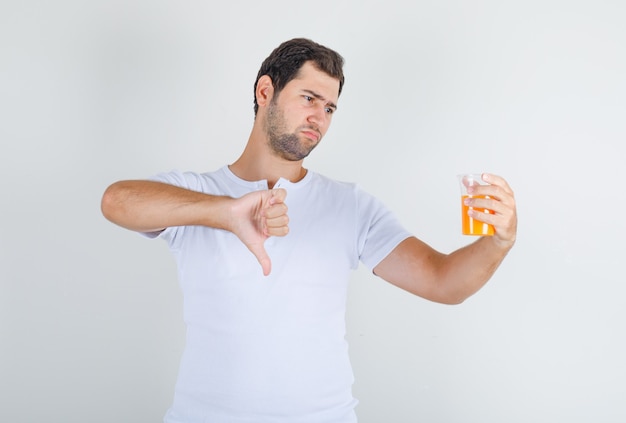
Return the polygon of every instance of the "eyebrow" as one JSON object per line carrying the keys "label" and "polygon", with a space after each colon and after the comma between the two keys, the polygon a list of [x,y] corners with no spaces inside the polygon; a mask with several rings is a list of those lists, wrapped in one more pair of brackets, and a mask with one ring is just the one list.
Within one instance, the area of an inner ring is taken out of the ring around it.
{"label": "eyebrow", "polygon": [[327,105],[335,110],[337,110],[337,106],[335,103],[328,101],[321,95],[311,90],[305,89],[302,90],[302,91],[323,102],[326,102]]}

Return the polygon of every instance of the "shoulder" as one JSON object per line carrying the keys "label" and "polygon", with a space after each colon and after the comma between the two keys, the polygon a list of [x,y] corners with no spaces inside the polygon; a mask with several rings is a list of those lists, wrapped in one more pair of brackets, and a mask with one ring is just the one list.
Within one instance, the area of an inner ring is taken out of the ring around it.
{"label": "shoulder", "polygon": [[312,171],[311,177],[311,181],[313,186],[319,189],[329,190],[346,193],[349,192],[354,192],[359,189],[357,184],[353,182],[348,182],[335,179],[329,177]]}
{"label": "shoulder", "polygon": [[360,209],[376,209],[384,207],[381,201],[376,197],[364,189],[360,184],[353,182],[348,182],[334,179],[318,173],[313,173],[311,180],[312,192],[313,192],[326,198],[330,198],[342,204],[351,203],[356,207]]}

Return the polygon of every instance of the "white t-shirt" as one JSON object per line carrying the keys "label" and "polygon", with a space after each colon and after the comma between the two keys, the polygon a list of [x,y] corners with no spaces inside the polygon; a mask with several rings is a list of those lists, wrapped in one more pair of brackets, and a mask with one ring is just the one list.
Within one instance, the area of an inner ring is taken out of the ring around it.
{"label": "white t-shirt", "polygon": [[[176,259],[184,301],[184,318],[187,325],[187,336],[172,406],[165,416],[165,423],[356,423],[354,408],[357,402],[351,392],[353,377],[345,334],[346,296],[350,271],[357,268],[359,260],[371,270],[402,241],[410,235],[380,202],[353,184],[337,182],[310,171],[298,184],[280,178],[276,186],[286,189],[290,231],[286,237],[270,237],[264,245],[272,261],[271,275],[265,277],[257,260],[235,235],[227,231],[198,226],[169,227],[158,236],[165,239]],[[266,181],[250,182],[239,179],[226,166],[212,173],[173,172],[157,175],[156,180],[206,193],[239,197],[249,192],[269,188]]]}

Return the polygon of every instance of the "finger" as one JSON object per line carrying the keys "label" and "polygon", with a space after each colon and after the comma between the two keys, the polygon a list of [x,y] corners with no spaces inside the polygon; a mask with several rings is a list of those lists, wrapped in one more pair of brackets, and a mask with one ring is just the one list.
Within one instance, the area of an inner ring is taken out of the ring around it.
{"label": "finger", "polygon": [[490,217],[490,216],[499,217],[504,221],[514,220],[516,215],[514,203],[508,204],[499,200],[491,198],[481,198],[476,197],[465,199],[464,202],[476,216],[471,216],[478,220],[485,221],[485,223],[494,223]]}
{"label": "finger", "polygon": [[286,197],[286,190],[282,189],[272,190],[272,196],[270,199],[269,206],[263,211],[265,234],[269,236],[285,236],[289,231],[288,225],[289,221],[287,214],[288,208],[284,201]]}
{"label": "finger", "polygon": [[288,208],[285,203],[281,203],[270,206],[263,211],[263,216],[268,219],[275,219],[283,216],[287,216]]}
{"label": "finger", "polygon": [[475,209],[468,211],[468,215],[477,221],[488,224],[493,226],[497,235],[504,239],[512,238],[515,231],[514,219],[511,219],[505,216],[490,213],[489,210],[483,211]]}
{"label": "finger", "polygon": [[487,173],[482,173],[482,179],[489,184],[497,186],[503,189],[507,193],[512,195],[513,191],[505,179],[498,175]]}
{"label": "finger", "polygon": [[276,188],[278,189],[274,189],[270,190],[271,198],[270,196],[269,204],[272,205],[280,203],[283,203],[286,197],[287,193],[286,189],[280,188]]}
{"label": "finger", "polygon": [[266,219],[266,234],[269,236],[284,236],[288,234],[289,230],[289,225],[288,227],[289,219],[287,215],[281,215],[275,218],[271,218]]}
{"label": "finger", "polygon": [[464,199],[464,204],[470,207],[475,208],[480,210],[484,209],[489,210],[497,214],[506,214],[510,213],[513,208],[508,202],[491,196],[487,197],[473,197]]}
{"label": "finger", "polygon": [[[477,221],[489,224],[494,226],[496,236],[507,242],[515,241],[517,221],[516,213],[514,209],[504,207],[504,208],[497,210],[492,209],[498,209],[498,207],[490,206],[491,208],[484,209],[480,207],[468,210],[468,215]],[[496,205],[501,202],[495,201]]]}
{"label": "finger", "polygon": [[505,204],[509,206],[513,206],[515,202],[514,197],[512,192],[507,191],[504,187],[497,185],[483,185],[472,187],[468,192],[472,198],[485,198],[490,199],[494,201],[500,201]]}

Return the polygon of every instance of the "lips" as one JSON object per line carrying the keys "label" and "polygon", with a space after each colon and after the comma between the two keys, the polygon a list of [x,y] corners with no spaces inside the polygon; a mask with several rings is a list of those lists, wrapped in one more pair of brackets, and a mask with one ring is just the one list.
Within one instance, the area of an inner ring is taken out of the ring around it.
{"label": "lips", "polygon": [[321,133],[317,130],[313,128],[305,128],[302,132],[306,137],[315,141],[319,141],[321,138]]}

